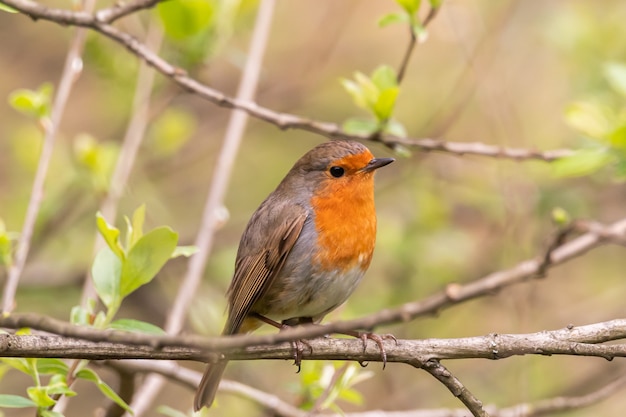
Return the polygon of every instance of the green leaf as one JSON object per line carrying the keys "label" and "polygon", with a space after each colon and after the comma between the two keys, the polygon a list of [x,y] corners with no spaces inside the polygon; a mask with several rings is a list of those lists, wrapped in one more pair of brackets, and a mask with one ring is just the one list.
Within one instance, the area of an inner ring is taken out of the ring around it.
{"label": "green leaf", "polygon": [[122,398],[113,390],[107,384],[103,382],[97,374],[92,370],[88,368],[85,368],[76,373],[77,378],[83,379],[94,383],[105,396],[113,401],[125,410],[132,414],[134,413]]}
{"label": "green leaf", "polygon": [[188,417],[187,414],[168,406],[160,405],[162,406],[157,407],[157,412],[166,416],[171,417]]}
{"label": "green leaf", "polygon": [[67,374],[69,369],[68,365],[60,359],[44,358],[40,358],[37,362],[37,369],[40,374]]}
{"label": "green leaf", "polygon": [[134,211],[132,219],[132,223],[127,220],[128,229],[127,233],[129,237],[126,248],[130,250],[135,243],[143,236],[143,227],[145,219],[145,210],[146,212],[145,204],[143,204]]}
{"label": "green leaf", "polygon": [[397,75],[394,69],[386,65],[382,65],[377,67],[372,74],[371,80],[378,88],[378,90],[383,91],[388,89],[397,87]]}
{"label": "green leaf", "polygon": [[560,207],[556,207],[552,209],[552,221],[557,225],[562,227],[565,226],[570,223],[571,219],[570,215],[567,211]]}
{"label": "green leaf", "polygon": [[36,406],[35,402],[27,398],[20,396],[16,395],[0,394],[0,408],[21,408],[32,407]]}
{"label": "green leaf", "polygon": [[208,27],[211,22],[214,12],[212,3],[206,0],[176,0],[172,1],[159,2],[157,9],[167,35],[175,39],[180,40],[190,37],[199,33]]}
{"label": "green leaf", "polygon": [[391,87],[393,88],[388,88],[382,91],[373,107],[374,112],[379,121],[386,121],[391,117],[399,91],[399,87]]}
{"label": "green leaf", "polygon": [[[384,128],[384,133],[392,135],[403,138],[408,135],[406,129],[403,124],[394,119],[389,119],[386,124]],[[396,152],[399,150],[397,146],[393,148]],[[405,157],[411,155],[409,150],[409,155],[404,155]]]}
{"label": "green leaf", "polygon": [[403,23],[407,23],[410,21],[410,17],[407,13],[402,12],[390,13],[383,16],[378,20],[378,27],[385,27],[392,24]]}
{"label": "green leaf", "polygon": [[396,1],[408,14],[412,15],[418,10],[420,6],[421,0],[396,0]]}
{"label": "green leaf", "polygon": [[427,38],[428,36],[428,32],[424,26],[420,23],[420,22],[416,21],[411,24],[411,29],[418,42],[420,43],[424,42]]}
{"label": "green leaf", "polygon": [[430,6],[435,9],[436,9],[442,6],[443,0],[429,0]]}
{"label": "green leaf", "polygon": [[81,306],[77,305],[77,306],[72,307],[70,315],[70,323],[77,325],[83,325],[83,326],[91,324],[90,321],[90,313],[86,309]]}
{"label": "green leaf", "polygon": [[132,332],[136,332],[150,334],[162,335],[166,334],[164,330],[157,326],[153,324],[142,321],[131,319],[120,319],[111,323],[108,328],[112,329],[125,331]]}
{"label": "green leaf", "polygon": [[369,135],[373,134],[377,132],[380,126],[378,122],[373,119],[358,118],[349,118],[343,123],[342,128],[346,133],[357,135]]}
{"label": "green leaf", "polygon": [[43,410],[39,410],[39,417],[64,417],[64,415],[62,413],[50,410],[45,409]]}
{"label": "green leaf", "polygon": [[608,63],[604,65],[604,74],[612,88],[626,98],[626,65],[619,63],[614,62],[612,63]]}
{"label": "green leaf", "polygon": [[159,227],[144,235],[128,252],[126,261],[123,263],[122,268],[120,282],[120,294],[123,298],[141,286],[151,281],[158,272],[170,258],[176,247],[178,235],[168,227]]}
{"label": "green leaf", "polygon": [[608,136],[609,142],[614,148],[617,148],[622,150],[626,150],[626,124],[624,124],[615,128]]}
{"label": "green leaf", "polygon": [[76,136],[73,141],[73,156],[84,177],[88,179],[95,190],[105,192],[109,190],[111,176],[116,162],[119,151],[118,146],[111,143],[100,143],[94,136],[83,133]]}
{"label": "green leaf", "polygon": [[614,160],[613,156],[604,148],[595,148],[593,149],[583,149],[576,151],[574,155],[556,160],[552,165],[553,171],[556,176],[565,177],[572,177],[589,175],[601,169]]}
{"label": "green leaf", "polygon": [[100,380],[97,384],[97,386],[102,393],[108,398],[114,402],[132,415],[133,411],[127,403],[109,386],[104,382]]}
{"label": "green leaf", "polygon": [[371,111],[373,106],[379,98],[380,91],[376,84],[368,77],[364,74],[360,72],[355,72],[354,76],[357,83],[359,84],[363,99],[365,103],[364,108]]}
{"label": "green leaf", "polygon": [[68,397],[73,397],[77,395],[77,393],[76,392],[65,385],[49,385],[47,391],[49,395],[62,395]]}
{"label": "green leaf", "polygon": [[35,403],[37,407],[49,407],[54,405],[57,402],[49,396],[48,396],[46,387],[28,387],[27,392],[30,399]]}
{"label": "green leaf", "polygon": [[187,246],[177,246],[171,256],[171,258],[175,258],[180,256],[189,257],[193,255],[199,251],[198,247],[194,245],[189,245]]}
{"label": "green leaf", "polygon": [[605,110],[596,104],[588,102],[578,102],[570,105],[566,108],[565,117],[569,125],[586,135],[592,138],[602,138],[611,130],[611,124]]}
{"label": "green leaf", "polygon": [[115,255],[111,249],[107,247],[102,249],[96,256],[92,268],[92,276],[96,292],[106,307],[110,308],[114,306],[118,306],[121,301],[120,285],[122,270],[122,262],[119,257]]}
{"label": "green leaf", "polygon": [[347,79],[341,79],[340,82],[344,88],[352,98],[355,104],[359,107],[366,109],[368,108],[368,104],[364,93],[361,88],[359,84],[351,80]]}
{"label": "green leaf", "polygon": [[9,6],[5,5],[1,3],[0,4],[0,10],[10,13],[19,13],[19,11]]}
{"label": "green leaf", "polygon": [[12,252],[12,240],[10,235],[7,231],[4,222],[0,218],[0,266],[9,266],[13,263]]}
{"label": "green leaf", "polygon": [[117,257],[121,260],[125,260],[125,255],[124,250],[120,244],[119,239],[120,231],[116,228],[108,223],[104,218],[100,212],[97,212],[96,218],[97,228],[103,238],[109,247]]}
{"label": "green leaf", "polygon": [[39,119],[48,116],[50,112],[50,105],[53,88],[51,83],[43,83],[37,90],[19,89],[12,92],[9,96],[9,102],[13,108],[25,114]]}
{"label": "green leaf", "polygon": [[[103,326],[105,326],[108,321],[107,322],[107,317],[104,311],[100,311],[94,316],[92,327],[99,329],[103,328]],[[117,304],[112,306],[113,310],[117,309],[118,305]],[[121,297],[119,301],[120,303],[121,301]]]}
{"label": "green leaf", "polygon": [[66,378],[65,374],[61,375],[62,374],[53,375],[47,387],[47,393],[50,395],[64,395],[69,397],[78,395],[74,391],[68,387]]}
{"label": "green leaf", "polygon": [[92,370],[88,368],[84,368],[76,373],[76,377],[88,381],[96,383],[100,382],[100,377]]}
{"label": "green leaf", "polygon": [[0,358],[0,361],[5,364],[25,374],[29,375],[34,376],[34,372],[26,360],[21,358]]}

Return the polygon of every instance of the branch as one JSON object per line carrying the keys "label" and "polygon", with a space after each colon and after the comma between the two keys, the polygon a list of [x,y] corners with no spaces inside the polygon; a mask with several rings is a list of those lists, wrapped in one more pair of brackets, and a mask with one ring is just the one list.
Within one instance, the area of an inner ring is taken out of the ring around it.
{"label": "branch", "polygon": [[160,2],[165,0],[136,0],[125,3],[123,2],[116,2],[111,8],[102,9],[95,14],[95,19],[104,23],[112,23],[116,20],[138,11],[151,8],[155,6]]}
{"label": "branch", "polygon": [[425,370],[445,386],[446,386],[453,395],[460,400],[475,417],[490,417],[483,407],[482,402],[475,397],[467,388],[438,361],[434,360],[431,360],[421,366]]}
{"label": "branch", "polygon": [[[220,107],[242,110],[251,116],[276,126],[281,129],[299,129],[334,139],[347,139],[365,141],[374,139],[369,135],[361,134],[351,134],[344,132],[338,124],[309,119],[286,113],[282,113],[263,107],[252,101],[233,98],[190,77],[181,69],[164,60],[137,39],[104,21],[97,19],[101,11],[92,16],[83,12],[73,12],[61,9],[48,8],[30,0],[0,0],[3,3],[34,19],[41,19],[64,25],[71,25],[87,27],[104,35],[124,46],[133,54],[142,59],[161,73],[183,88]],[[501,147],[479,143],[448,142],[436,139],[402,138],[391,135],[377,135],[375,139],[392,148],[399,144],[410,146],[426,151],[436,151],[450,153],[457,155],[473,155],[518,160],[538,160],[548,162],[571,155],[573,151],[569,149],[560,149],[544,152],[526,149]],[[149,0],[139,0],[137,4],[150,6],[153,2]],[[103,14],[110,19],[117,15],[112,11],[107,11]]]}
{"label": "branch", "polygon": [[[82,339],[56,336],[30,335],[19,336],[8,334],[0,335],[0,357],[44,357],[98,360],[111,359],[142,359],[216,361],[215,349],[219,346],[221,355],[229,360],[293,359],[293,349],[290,343],[241,347],[235,345],[236,337],[203,338],[186,336],[163,336],[104,331],[72,326],[84,333]],[[606,342],[626,339],[626,319],[616,319],[610,321],[575,327],[570,326],[563,329],[525,334],[492,334],[475,337],[444,339],[402,340],[384,342],[388,362],[407,363],[417,367],[431,360],[467,359],[474,358],[497,360],[512,356],[531,355],[561,355],[598,357],[610,360],[616,357],[626,357],[626,344],[602,344]],[[369,342],[364,349],[361,339],[318,338],[309,341],[313,351],[305,350],[302,358],[312,360],[347,360],[377,362],[382,361],[378,345]],[[10,322],[5,317],[0,323],[3,327],[22,328],[25,323]],[[144,344],[137,343],[140,338],[146,340]]]}

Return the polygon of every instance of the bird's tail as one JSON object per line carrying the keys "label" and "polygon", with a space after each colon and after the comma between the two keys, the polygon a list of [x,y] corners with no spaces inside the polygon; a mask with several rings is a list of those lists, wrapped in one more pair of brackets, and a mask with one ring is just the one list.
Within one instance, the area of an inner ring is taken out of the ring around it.
{"label": "bird's tail", "polygon": [[199,411],[203,406],[210,407],[214,400],[216,392],[228,361],[221,361],[214,364],[210,364],[206,369],[195,395],[194,402],[194,410]]}

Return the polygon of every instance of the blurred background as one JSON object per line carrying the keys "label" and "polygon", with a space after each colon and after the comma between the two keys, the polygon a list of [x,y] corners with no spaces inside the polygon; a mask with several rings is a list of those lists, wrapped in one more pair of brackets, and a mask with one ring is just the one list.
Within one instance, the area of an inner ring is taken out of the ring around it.
{"label": "blurred background", "polygon": [[[447,0],[428,30],[428,39],[416,48],[400,90],[395,116],[411,136],[541,150],[594,147],[597,141],[575,116],[577,105],[616,115],[624,114],[624,98],[607,76],[607,65],[626,65],[626,3],[618,0],[593,1],[575,0],[523,1]],[[451,283],[465,283],[543,253],[555,228],[551,220],[552,209],[560,206],[574,218],[587,218],[609,223],[625,216],[626,191],[614,169],[573,169],[541,161],[516,162],[502,159],[423,152],[415,149],[377,174],[378,244],[370,270],[348,303],[325,320],[354,318],[433,294]],[[89,33],[84,58],[84,70],[70,98],[57,141],[33,244],[17,296],[17,312],[40,312],[67,321],[71,307],[79,303],[83,282],[93,260],[95,218],[130,117],[139,61],[122,47],[98,34]],[[383,15],[400,10],[395,1],[278,1],[256,101],[274,110],[340,124],[349,117],[363,115],[339,83],[358,71],[369,74],[382,63],[397,68],[408,44],[408,30],[400,24],[381,28],[376,23]],[[180,234],[180,244],[193,244],[229,113],[179,88],[157,74],[150,105],[150,124],[121,202],[117,226],[141,204],[146,203],[148,228],[167,224]],[[622,318],[626,285],[623,249],[606,246],[550,271],[547,277],[511,287],[492,296],[455,306],[433,317],[378,329],[401,338],[449,338],[498,333],[525,333]],[[74,29],[0,11],[0,217],[10,232],[21,230],[42,140],[41,128],[10,106],[8,97],[17,89],[38,89],[44,83],[57,84]],[[287,172],[296,159],[325,138],[301,131],[285,131],[251,118],[235,165],[225,203],[230,218],[218,232],[200,292],[189,308],[188,332],[217,335],[223,326],[226,289],[230,281],[239,238],[251,213]],[[444,364],[484,403],[502,407],[562,395],[581,395],[608,383],[624,371],[624,361],[569,357],[518,357],[500,361],[470,360]],[[160,55],[199,80],[227,94],[234,95],[245,60],[258,3],[251,1],[206,1],[206,20],[189,32],[168,22]],[[445,388],[426,373],[403,365],[371,366],[357,370],[363,380],[336,403],[343,411],[398,410],[462,406]],[[290,362],[259,361],[231,364],[225,376],[272,393],[296,405],[309,402],[316,378],[328,364],[305,362],[299,376]],[[189,260],[171,260],[154,281],[125,300],[120,316],[140,319],[162,326]],[[90,415],[105,399],[92,385],[84,384],[69,405],[67,416]],[[251,402],[223,393],[209,415],[267,415]],[[163,8],[121,20],[117,25],[143,39],[149,24],[160,25],[169,10]],[[590,408],[561,414],[569,416],[621,416],[626,403],[622,393]],[[166,386],[156,405],[164,404],[188,413],[193,393],[173,383]],[[0,392],[23,394],[30,380],[12,370],[0,382]],[[395,156],[391,150],[370,142],[370,148],[376,156]],[[69,8],[68,2],[48,2],[55,6]],[[117,380],[103,371],[113,388]]]}

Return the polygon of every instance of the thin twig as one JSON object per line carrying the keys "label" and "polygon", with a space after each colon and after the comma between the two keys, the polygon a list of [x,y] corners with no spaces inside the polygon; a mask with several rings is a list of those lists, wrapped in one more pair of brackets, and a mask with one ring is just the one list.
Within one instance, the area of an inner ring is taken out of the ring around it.
{"label": "thin twig", "polygon": [[[14,262],[10,265],[6,282],[4,288],[2,302],[2,313],[8,313],[14,309],[15,297],[19,281],[26,263],[35,226],[44,195],[45,182],[54,147],[54,144],[69,96],[73,86],[82,71],[82,62],[81,58],[86,32],[84,28],[78,28],[70,45],[49,119],[43,121],[43,126],[45,130],[45,134],[26,213],[22,230],[18,240]],[[88,12],[93,8],[94,0],[88,0],[83,5]]]}
{"label": "thin twig", "polygon": [[[281,129],[298,129],[321,135],[333,139],[348,139],[365,141],[372,140],[371,135],[363,134],[351,134],[343,131],[338,124],[309,119],[286,113],[282,113],[263,107],[252,101],[230,97],[188,76],[183,69],[178,68],[161,58],[137,39],[109,24],[101,22],[92,16],[84,13],[44,7],[30,0],[0,0],[3,3],[35,19],[42,19],[65,25],[74,25],[87,27],[104,35],[126,47],[130,52],[142,59],[183,88],[212,103],[221,107],[242,110],[251,116],[274,125]],[[473,155],[518,160],[538,160],[548,162],[572,155],[573,151],[569,149],[558,149],[550,151],[539,151],[531,149],[509,148],[477,143],[447,142],[439,139],[423,138],[402,138],[391,135],[380,135],[376,138],[390,147],[401,144],[427,151],[436,151],[461,155]]]}
{"label": "thin twig", "polygon": [[416,44],[417,39],[412,27],[408,27],[410,35],[409,43],[398,70],[397,73],[397,82],[399,85],[403,81],[406,70],[411,56]]}
{"label": "thin twig", "polygon": [[112,23],[116,20],[138,11],[148,9],[153,7],[163,0],[133,0],[135,1],[123,2],[116,2],[112,7],[99,10],[95,15],[95,19],[101,22]]}
{"label": "thin twig", "polygon": [[454,396],[460,400],[475,417],[489,417],[489,414],[485,410],[481,401],[476,398],[455,376],[438,361],[434,360],[431,360],[420,366],[420,367],[430,374],[444,385]]}
{"label": "thin twig", "polygon": [[[409,29],[410,36],[409,43],[397,72],[397,83],[400,84],[404,78],[410,59],[417,43],[417,38],[413,28],[409,25],[408,29]],[[426,28],[429,24],[437,15],[440,7],[431,7],[428,14],[422,23],[422,28]]]}

